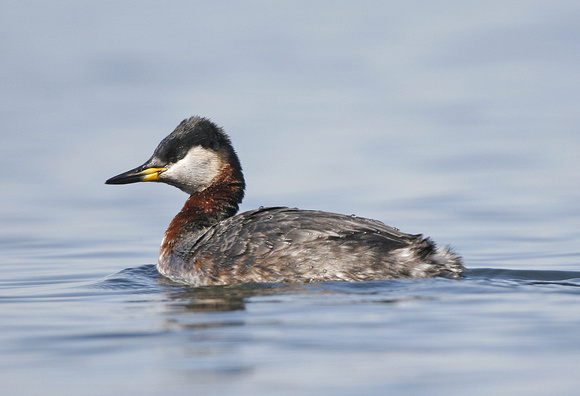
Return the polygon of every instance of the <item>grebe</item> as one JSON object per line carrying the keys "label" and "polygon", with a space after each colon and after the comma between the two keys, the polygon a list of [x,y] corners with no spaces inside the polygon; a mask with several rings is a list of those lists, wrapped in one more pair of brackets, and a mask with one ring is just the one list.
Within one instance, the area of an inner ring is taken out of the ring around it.
{"label": "grebe", "polygon": [[419,235],[407,234],[374,220],[326,212],[279,207],[262,208],[235,215],[244,195],[245,183],[240,163],[228,137],[223,130],[206,118],[192,117],[181,122],[173,132],[161,141],[151,157],[145,164],[107,180],[105,184],[123,184],[146,181],[163,182],[177,187],[190,195],[182,209],[172,221],[164,235],[159,254],[157,268],[161,274],[175,281],[195,286],[220,285],[259,282],[275,283],[284,282],[364,281],[383,279],[437,277],[459,278],[464,270],[460,257],[445,247],[438,247],[430,240]]}

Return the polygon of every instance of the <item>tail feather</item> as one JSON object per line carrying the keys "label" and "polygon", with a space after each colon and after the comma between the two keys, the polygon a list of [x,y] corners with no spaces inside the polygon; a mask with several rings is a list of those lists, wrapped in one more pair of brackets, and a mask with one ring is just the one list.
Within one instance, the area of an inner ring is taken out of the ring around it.
{"label": "tail feather", "polygon": [[461,277],[465,268],[462,263],[461,257],[457,254],[448,246],[439,246],[434,249],[434,251],[430,254],[429,259],[440,268],[439,276],[450,278],[457,278]]}

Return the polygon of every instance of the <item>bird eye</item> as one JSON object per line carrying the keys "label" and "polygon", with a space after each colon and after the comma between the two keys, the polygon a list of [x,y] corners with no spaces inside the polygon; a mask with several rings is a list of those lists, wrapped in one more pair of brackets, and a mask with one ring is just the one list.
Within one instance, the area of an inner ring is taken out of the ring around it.
{"label": "bird eye", "polygon": [[168,164],[173,164],[179,161],[180,158],[177,153],[173,152],[175,153],[168,153],[166,157],[164,159],[167,163]]}

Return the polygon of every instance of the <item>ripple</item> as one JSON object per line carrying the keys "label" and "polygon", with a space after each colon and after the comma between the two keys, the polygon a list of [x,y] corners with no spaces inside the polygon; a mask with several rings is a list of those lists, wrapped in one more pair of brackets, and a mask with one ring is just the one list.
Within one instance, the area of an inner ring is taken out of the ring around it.
{"label": "ripple", "polygon": [[162,276],[157,271],[155,265],[143,265],[143,266],[132,268],[128,268],[120,271],[101,280],[91,284],[85,287],[92,289],[110,290],[117,291],[125,291],[134,294],[149,293],[160,292],[160,287],[158,281]]}

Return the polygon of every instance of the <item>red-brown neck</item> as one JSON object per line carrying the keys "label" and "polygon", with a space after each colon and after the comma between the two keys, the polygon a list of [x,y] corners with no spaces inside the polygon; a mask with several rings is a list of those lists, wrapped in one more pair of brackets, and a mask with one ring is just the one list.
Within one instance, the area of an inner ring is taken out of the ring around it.
{"label": "red-brown neck", "polygon": [[241,170],[232,167],[228,165],[223,169],[210,186],[199,192],[191,195],[187,200],[183,207],[170,224],[165,234],[164,244],[171,244],[189,233],[198,231],[213,225],[223,220],[236,214],[243,197],[245,184]]}

